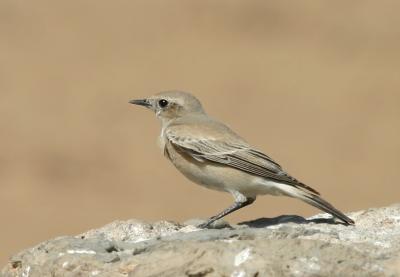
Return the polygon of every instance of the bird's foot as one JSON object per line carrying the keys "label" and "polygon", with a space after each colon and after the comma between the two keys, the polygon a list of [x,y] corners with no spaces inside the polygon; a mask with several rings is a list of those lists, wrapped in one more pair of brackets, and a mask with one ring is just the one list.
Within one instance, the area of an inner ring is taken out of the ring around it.
{"label": "bird's foot", "polygon": [[205,222],[198,225],[195,227],[202,229],[218,229],[227,228],[231,227],[229,223],[224,220],[218,220],[211,218],[206,221]]}
{"label": "bird's foot", "polygon": [[207,219],[205,222],[198,224],[200,225],[197,225],[198,228],[205,229],[209,228],[214,221],[215,223],[215,219],[211,218]]}

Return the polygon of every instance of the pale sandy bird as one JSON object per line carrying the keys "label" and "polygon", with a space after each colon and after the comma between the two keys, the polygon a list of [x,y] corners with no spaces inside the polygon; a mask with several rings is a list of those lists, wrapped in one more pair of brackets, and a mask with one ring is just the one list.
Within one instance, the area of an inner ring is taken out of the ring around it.
{"label": "pale sandy bird", "polygon": [[154,111],[162,124],[160,139],[160,145],[165,155],[183,175],[192,181],[211,189],[228,192],[232,194],[235,200],[234,204],[220,213],[210,218],[202,227],[206,227],[216,220],[254,202],[257,196],[266,194],[287,196],[297,198],[338,218],[346,224],[354,224],[353,220],[348,217],[320,197],[318,192],[312,188],[300,182],[285,172],[279,164],[263,153],[250,145],[243,139],[224,124],[213,119],[206,114],[199,100],[189,93],[177,91],[166,91],[145,99],[129,101],[130,103],[144,106]]}

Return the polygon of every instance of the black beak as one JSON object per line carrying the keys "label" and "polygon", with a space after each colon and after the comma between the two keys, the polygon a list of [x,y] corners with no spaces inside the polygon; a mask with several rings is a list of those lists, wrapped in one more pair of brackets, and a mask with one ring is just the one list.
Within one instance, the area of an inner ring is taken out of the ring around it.
{"label": "black beak", "polygon": [[141,106],[150,107],[151,105],[147,99],[139,99],[137,100],[133,100],[129,101],[130,104],[141,105]]}

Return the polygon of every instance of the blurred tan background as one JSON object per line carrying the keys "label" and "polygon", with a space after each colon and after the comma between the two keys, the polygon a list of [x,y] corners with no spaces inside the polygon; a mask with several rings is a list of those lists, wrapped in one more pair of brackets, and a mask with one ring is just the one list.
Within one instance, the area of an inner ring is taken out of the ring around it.
{"label": "blurred tan background", "polygon": [[[0,264],[4,264],[8,256],[22,249],[56,236],[74,234],[120,219],[137,218],[151,221],[165,219],[181,221],[197,217],[206,218],[227,207],[233,201],[229,195],[202,188],[185,179],[163,157],[156,144],[160,126],[152,112],[127,104],[130,99],[143,97],[167,89],[191,90],[201,100],[209,114],[227,123],[250,142],[276,159],[293,175],[320,191],[324,197],[344,211],[352,211],[399,202],[400,128],[400,1],[394,1],[160,1],[39,1],[1,0],[0,5],[0,199]],[[256,203],[228,217],[233,222],[285,214],[312,215],[319,211],[296,200],[261,196]]]}

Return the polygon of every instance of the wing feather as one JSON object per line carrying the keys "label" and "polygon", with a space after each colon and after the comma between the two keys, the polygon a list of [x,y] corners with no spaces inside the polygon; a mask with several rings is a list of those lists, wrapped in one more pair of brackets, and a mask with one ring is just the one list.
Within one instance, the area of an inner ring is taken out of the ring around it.
{"label": "wing feather", "polygon": [[170,128],[166,130],[166,137],[171,144],[182,151],[191,156],[198,161],[202,161],[206,160],[220,164],[226,165],[251,174],[280,182],[307,190],[315,194],[319,194],[317,191],[293,178],[283,170],[279,164],[274,161],[268,156],[257,150],[252,148],[244,141],[236,137],[233,139],[229,139],[229,135],[222,140],[220,137],[203,137],[199,138],[192,135],[188,132],[181,134],[174,128]]}

